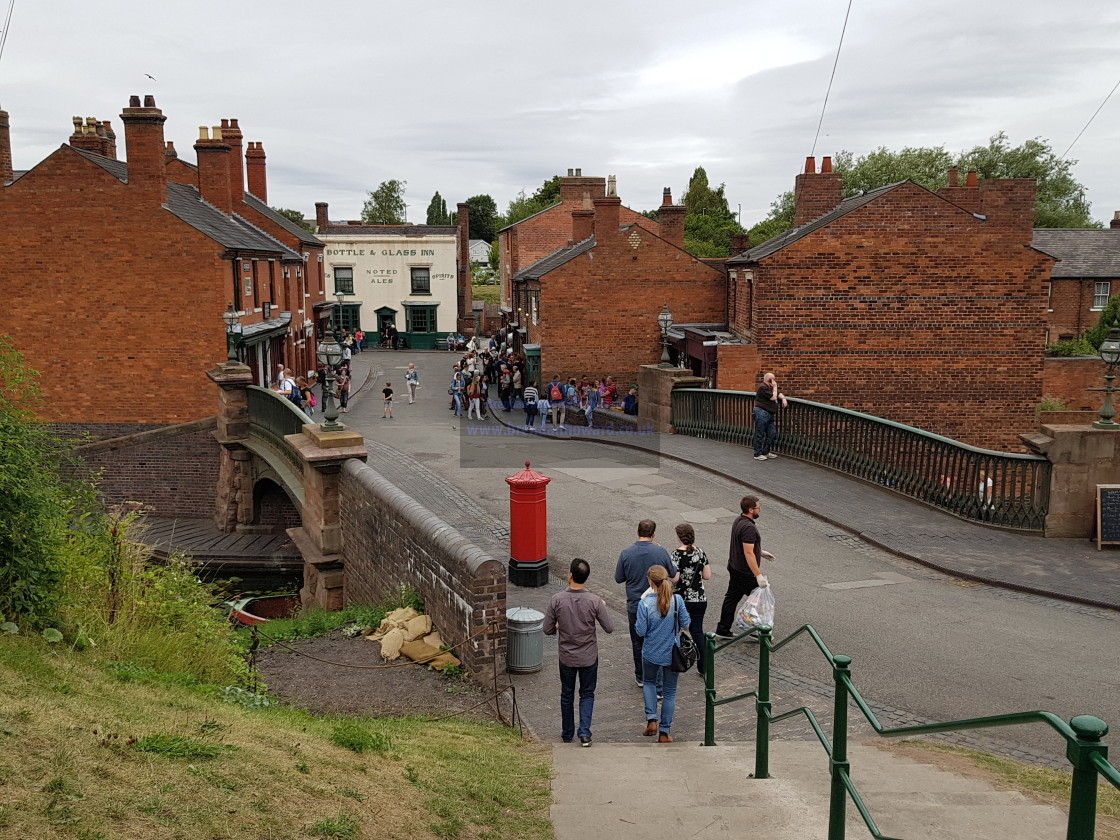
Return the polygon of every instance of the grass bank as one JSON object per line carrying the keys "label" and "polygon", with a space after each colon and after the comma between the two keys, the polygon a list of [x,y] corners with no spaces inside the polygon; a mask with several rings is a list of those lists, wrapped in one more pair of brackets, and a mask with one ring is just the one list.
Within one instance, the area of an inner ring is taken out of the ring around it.
{"label": "grass bank", "polygon": [[0,837],[102,840],[119,837],[212,840],[220,838],[360,840],[364,838],[551,838],[548,749],[521,741],[518,733],[496,726],[460,721],[319,717],[269,704],[239,689],[223,689],[129,664],[100,664],[87,654],[48,646],[40,639],[10,636],[0,639]]}

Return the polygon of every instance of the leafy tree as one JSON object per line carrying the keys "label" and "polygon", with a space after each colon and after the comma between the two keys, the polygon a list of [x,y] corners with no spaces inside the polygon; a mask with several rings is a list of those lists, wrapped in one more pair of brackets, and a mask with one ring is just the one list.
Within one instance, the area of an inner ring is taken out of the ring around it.
{"label": "leafy tree", "polygon": [[450,224],[450,217],[447,208],[446,201],[441,197],[440,193],[436,191],[428,207],[427,211],[426,224],[438,226],[445,226]]}
{"label": "leafy tree", "polygon": [[307,220],[302,212],[296,210],[284,208],[274,207],[273,211],[283,216],[308,231],[314,233],[316,227],[314,223]]}
{"label": "leafy tree", "polygon": [[659,209],[654,209],[652,210],[640,211],[640,215],[654,221],[659,221]]}
{"label": "leafy tree", "polygon": [[481,239],[487,242],[491,242],[496,238],[499,218],[496,203],[491,196],[484,194],[468,198],[465,203],[469,206],[469,239]]}
{"label": "leafy tree", "polygon": [[530,196],[525,193],[524,189],[510,202],[507,212],[502,222],[502,226],[508,226],[548,208],[560,201],[560,176],[556,175],[551,178],[545,180],[539,188]]}
{"label": "leafy tree", "polygon": [[364,204],[361,216],[362,220],[365,224],[378,225],[401,225],[406,223],[407,209],[404,197],[407,181],[393,179],[382,182],[375,190],[370,192],[368,198]]}
{"label": "leafy tree", "polygon": [[1114,323],[1120,324],[1120,294],[1110,297],[1105,307],[1101,312],[1096,325],[1090,329],[1082,337],[1091,344],[1094,350],[1099,350],[1101,344],[1107,338],[1111,328]]}
{"label": "leafy tree", "polygon": [[690,179],[683,201],[686,208],[684,248],[690,254],[697,257],[726,257],[730,255],[731,240],[733,236],[744,231],[730,210],[724,191],[726,185],[720,184],[715,190],[710,187],[707,173],[703,167],[697,167]]}
{"label": "leafy tree", "polygon": [[783,193],[771,203],[771,209],[766,218],[756,224],[748,231],[752,247],[761,243],[792,228],[794,216],[794,194],[791,190]]}
{"label": "leafy tree", "polygon": [[500,257],[499,242],[496,237],[491,244],[488,262],[492,271],[497,272],[500,268]]}
{"label": "leafy tree", "polygon": [[555,175],[543,182],[541,187],[534,192],[532,199],[543,204],[546,207],[559,202],[560,200],[560,175]]}

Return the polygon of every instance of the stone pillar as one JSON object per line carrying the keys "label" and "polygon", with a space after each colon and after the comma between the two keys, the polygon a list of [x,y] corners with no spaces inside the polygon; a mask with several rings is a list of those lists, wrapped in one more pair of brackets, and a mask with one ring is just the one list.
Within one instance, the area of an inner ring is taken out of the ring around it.
{"label": "stone pillar", "polygon": [[652,427],[655,432],[668,433],[672,431],[671,418],[671,394],[674,387],[703,387],[706,383],[706,378],[694,376],[690,371],[675,367],[663,368],[657,365],[642,365],[639,370],[638,376],[639,398],[639,425]]}
{"label": "stone pillar", "polygon": [[220,388],[215,437],[221,446],[215,522],[220,531],[234,532],[240,524],[251,524],[254,517],[251,466],[251,454],[242,444],[249,434],[248,403],[246,389],[252,382],[252,370],[244,364],[227,362],[205,373]]}
{"label": "stone pillar", "polygon": [[1083,425],[1045,425],[1036,433],[1020,436],[1021,440],[1034,451],[1045,455],[1051,463],[1049,508],[1044,531],[1046,537],[1077,537],[1094,538],[1096,533],[1096,484],[1120,484],[1120,432],[1096,429]]}
{"label": "stone pillar", "polygon": [[304,587],[300,590],[303,607],[321,606],[330,609],[340,609],[344,604],[344,549],[341,530],[339,489],[342,465],[351,458],[366,460],[368,454],[361,435],[349,429],[335,432],[324,432],[319,425],[306,425],[302,433],[286,436],[285,441],[300,454],[303,464],[304,504],[301,527],[287,530],[304,558]]}

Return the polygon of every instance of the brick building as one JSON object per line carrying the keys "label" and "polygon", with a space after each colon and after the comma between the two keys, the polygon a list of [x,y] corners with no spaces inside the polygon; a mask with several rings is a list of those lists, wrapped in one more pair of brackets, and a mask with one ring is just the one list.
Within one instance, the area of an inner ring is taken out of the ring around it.
{"label": "brick building", "polygon": [[1049,316],[1048,343],[1075,339],[1097,324],[1101,312],[1111,296],[1120,292],[1120,218],[1112,220],[1111,229],[1035,229],[1033,239],[1034,246],[1058,260],[1051,271],[1048,304]]}
{"label": "brick building", "polygon": [[567,245],[513,274],[511,303],[518,320],[522,343],[535,378],[567,375],[614,376],[621,386],[635,381],[639,365],[658,361],[662,349],[657,316],[666,303],[677,322],[726,323],[726,275],[722,268],[694,258],[683,250],[685,207],[674,204],[667,188],[660,211],[659,234],[636,222],[613,193],[586,200],[568,214]]}
{"label": "brick building", "polygon": [[70,140],[29,170],[14,172],[7,113],[0,114],[0,227],[8,233],[0,282],[7,304],[2,328],[41,376],[46,419],[98,429],[101,434],[124,433],[141,427],[194,420],[214,413],[216,401],[203,371],[227,356],[227,338],[222,316],[231,301],[241,314],[240,354],[262,383],[279,360],[300,371],[313,368],[316,321],[329,318],[331,305],[324,305],[320,242],[267,208],[262,148],[249,172],[249,184],[264,195],[246,193],[241,176],[240,133],[235,120],[202,134],[196,145],[197,167],[179,160],[164,139],[164,116],[151,97],[133,97],[121,115],[128,162],[117,159],[116,137],[108,121],[76,119]]}
{"label": "brick building", "polygon": [[1031,429],[1042,386],[1042,353],[1047,326],[1047,285],[1054,260],[1032,246],[1034,182],[1026,179],[986,180],[978,185],[973,172],[962,187],[952,171],[949,185],[936,195],[908,180],[841,201],[841,182],[827,157],[819,173],[812,158],[796,179],[795,228],[728,261],[730,328],[749,343],[720,354],[720,370],[732,365],[748,373],[751,390],[762,370],[775,370],[788,393],[914,425],[972,444],[997,448],[1018,447],[1017,434]]}
{"label": "brick building", "polygon": [[[560,202],[501,230],[498,234],[502,306],[513,311],[511,281],[514,275],[541,259],[572,243],[572,212],[583,210],[585,200],[592,201],[607,196],[607,179],[602,177],[583,176],[580,169],[569,169],[567,176],[560,177]],[[621,225],[638,224],[653,234],[659,234],[659,227],[657,223],[626,207],[619,207],[618,217]]]}

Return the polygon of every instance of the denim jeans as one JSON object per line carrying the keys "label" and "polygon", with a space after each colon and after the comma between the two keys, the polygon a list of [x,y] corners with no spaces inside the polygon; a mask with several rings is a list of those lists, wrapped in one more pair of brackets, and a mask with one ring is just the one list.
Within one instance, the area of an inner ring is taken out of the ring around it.
{"label": "denim jeans", "polygon": [[754,443],[754,456],[769,454],[777,435],[774,415],[764,409],[756,406],[753,410],[752,415],[755,428]]}
{"label": "denim jeans", "polygon": [[661,690],[663,694],[659,723],[659,733],[670,734],[676,703],[676,696],[679,674],[675,672],[667,665],[663,666],[655,664],[643,659],[643,695],[646,721],[658,719],[657,699],[658,683],[662,683]]}
{"label": "denim jeans", "polygon": [[706,601],[697,602],[691,601],[686,601],[685,606],[690,618],[689,632],[697,648],[698,656],[696,665],[698,672],[702,675],[704,671],[704,637],[703,622],[707,605]]}
{"label": "denim jeans", "polygon": [[[597,680],[598,661],[590,666],[572,667],[560,663],[561,693],[562,740],[570,743],[575,735],[591,738],[591,724]],[[575,687],[577,676],[579,680],[579,725],[577,733],[574,721],[574,703]]]}

